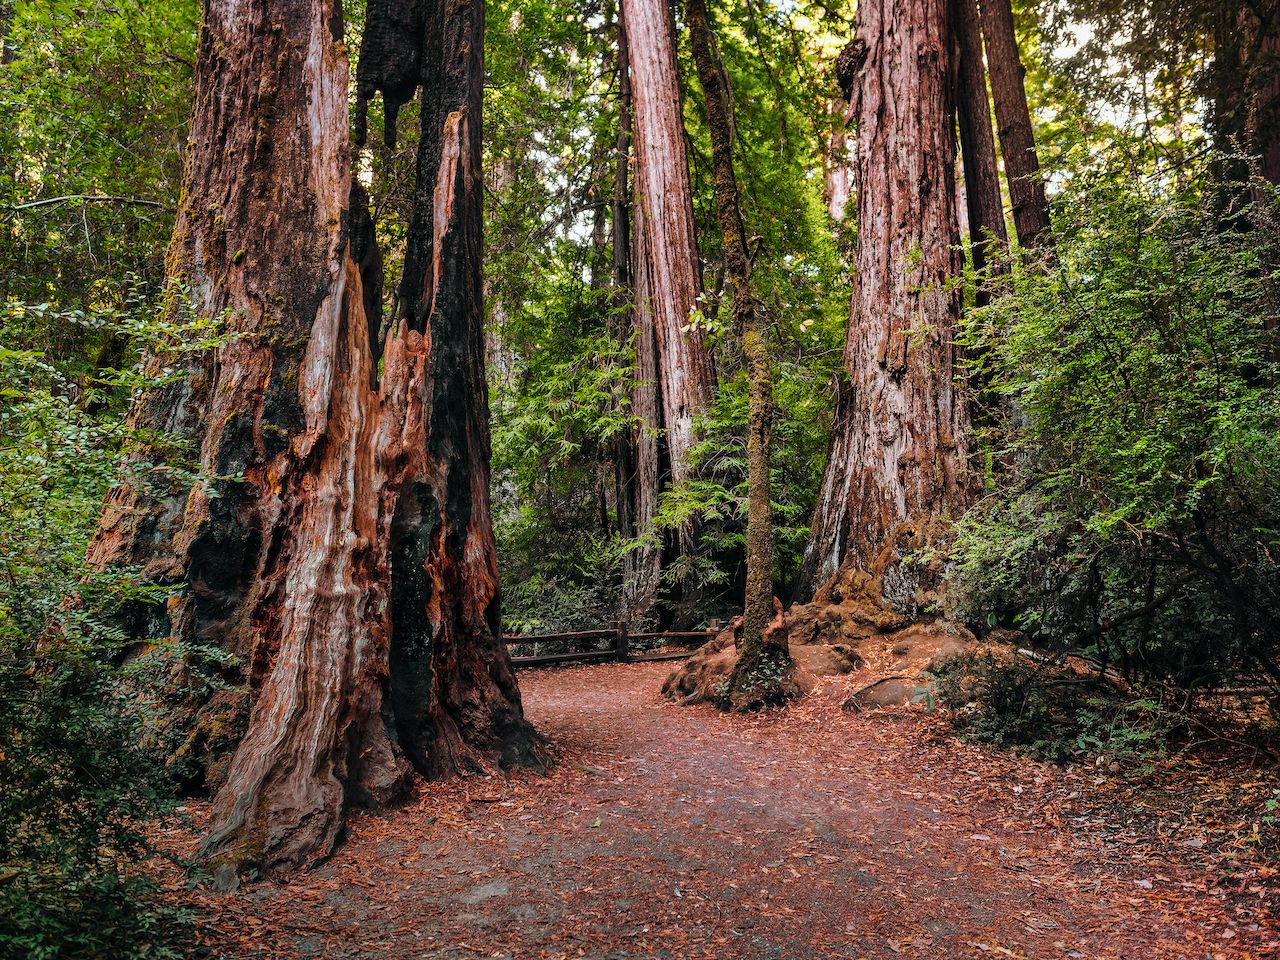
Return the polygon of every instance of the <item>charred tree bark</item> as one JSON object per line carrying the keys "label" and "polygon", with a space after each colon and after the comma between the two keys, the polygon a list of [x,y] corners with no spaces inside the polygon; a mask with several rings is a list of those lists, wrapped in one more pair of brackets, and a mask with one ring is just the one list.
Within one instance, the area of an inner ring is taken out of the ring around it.
{"label": "charred tree bark", "polygon": [[960,309],[959,292],[951,281],[960,273],[954,179],[954,117],[949,78],[951,48],[947,0],[913,0],[893,5],[884,0],[863,0],[856,38],[842,57],[854,81],[852,111],[857,140],[856,179],[857,212],[856,279],[844,356],[848,379],[840,388],[831,454],[820,492],[805,564],[810,584],[828,582],[827,591],[861,591],[905,610],[917,607],[926,572],[900,561],[905,550],[936,544],[942,538],[945,518],[960,515],[971,498],[968,413],[963,388],[956,378],[953,331]]}
{"label": "charred tree bark", "polygon": [[695,441],[695,419],[710,407],[714,372],[701,327],[690,323],[700,289],[700,270],[694,234],[692,200],[671,16],[666,0],[624,0],[622,7],[627,38],[634,111],[635,149],[634,192],[634,227],[637,336],[641,338],[651,329],[656,351],[657,382],[664,440],[669,454],[671,477],[676,483],[689,477],[689,453]]}
{"label": "charred tree bark", "polygon": [[[234,338],[173,385],[142,398],[133,414],[134,423],[185,437],[197,445],[202,468],[219,479],[186,493],[128,481],[111,493],[89,559],[97,565],[140,565],[147,580],[176,586],[167,606],[138,611],[146,635],[212,644],[241,657],[245,690],[200,704],[185,749],[206,754],[215,796],[213,822],[204,849],[221,884],[232,885],[238,873],[276,872],[314,863],[332,851],[348,803],[389,803],[404,789],[411,766],[434,775],[529,760],[534,742],[498,631],[496,569],[488,510],[488,441],[480,307],[478,153],[480,4],[447,4],[438,10],[426,65],[445,64],[457,82],[423,113],[439,161],[428,163],[426,249],[414,314],[390,333],[379,373],[363,282],[378,275],[361,226],[361,195],[352,189],[345,53],[340,12],[330,0],[212,0],[206,5],[184,195],[170,256],[170,272],[189,289],[199,316],[229,316]],[[163,462],[162,451],[141,450],[138,465]]]}
{"label": "charred tree bark", "polygon": [[752,286],[752,271],[741,210],[740,195],[733,164],[733,130],[728,81],[718,54],[705,0],[685,0],[693,57],[704,93],[712,148],[712,161],[718,219],[720,224],[734,323],[742,339],[749,384],[748,447],[748,514],[746,560],[747,572],[742,637],[738,644],[738,657],[730,683],[730,698],[760,696],[763,678],[782,671],[761,671],[766,658],[787,665],[791,659],[783,631],[780,642],[765,646],[766,629],[773,618],[773,529],[770,482],[773,406],[771,369],[766,330]]}
{"label": "charred tree bark", "polygon": [[981,305],[989,299],[988,275],[1003,272],[1007,265],[1005,254],[1008,243],[999,179],[978,9],[976,0],[953,0],[951,12],[955,42],[954,63],[956,78],[957,110],[973,268],[978,281],[977,302]]}
{"label": "charred tree bark", "polygon": [[1038,159],[1024,82],[1025,69],[1022,65],[1010,0],[981,0],[980,19],[990,74],[992,96],[1016,233],[1021,247],[1029,250],[1051,243],[1049,209]]}
{"label": "charred tree bark", "polygon": [[[393,544],[391,686],[399,743],[412,763],[425,774],[437,776],[488,768],[496,757],[509,764],[526,759],[531,741],[500,629],[496,555],[491,518],[489,480],[490,444],[482,292],[483,207],[481,166],[484,0],[442,0],[429,6],[420,38],[423,51],[417,180],[400,292],[401,336],[421,330],[426,345],[423,418],[425,457],[421,476],[407,477],[394,518],[405,534]],[[362,46],[362,67],[371,48]]]}

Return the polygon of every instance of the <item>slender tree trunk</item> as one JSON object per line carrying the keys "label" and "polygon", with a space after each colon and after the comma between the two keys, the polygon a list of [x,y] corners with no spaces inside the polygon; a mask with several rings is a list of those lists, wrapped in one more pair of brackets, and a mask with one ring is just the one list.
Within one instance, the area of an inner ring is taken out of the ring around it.
{"label": "slender tree trunk", "polygon": [[695,441],[695,419],[710,407],[714,372],[701,327],[690,323],[700,289],[700,271],[693,224],[693,210],[672,24],[667,0],[623,0],[623,14],[627,36],[634,109],[635,151],[634,183],[636,266],[635,282],[637,330],[652,328],[656,351],[658,393],[662,412],[663,436],[669,455],[672,480],[678,482],[688,478],[690,451]]}
{"label": "slender tree trunk", "polygon": [[964,190],[974,272],[978,280],[977,299],[979,304],[985,303],[989,296],[988,276],[1005,270],[1008,239],[1004,217],[991,116],[977,0],[953,0],[951,12],[955,42],[954,64],[956,75],[957,110],[964,175]]}
{"label": "slender tree trunk", "polygon": [[990,74],[992,96],[1017,237],[1023,249],[1033,249],[1051,242],[1049,209],[1038,159],[1024,82],[1025,73],[1016,36],[1011,0],[981,0],[980,18]]}
{"label": "slender tree trunk", "polygon": [[[505,296],[495,289],[488,276],[484,282],[484,301],[488,308],[488,319],[485,325],[485,355],[488,381],[498,387],[502,398],[509,401],[516,384],[517,352],[511,343],[508,334],[509,313]],[[514,166],[509,156],[501,156],[493,163],[488,188],[490,194],[501,199],[508,195],[514,184]],[[498,415],[502,415],[504,411],[499,406]]]}
{"label": "slender tree trunk", "polygon": [[[175,585],[167,605],[142,609],[135,624],[149,635],[215,645],[242,658],[244,693],[222,692],[199,706],[184,749],[207,760],[210,787],[218,788],[206,851],[221,884],[233,884],[237,873],[275,872],[313,863],[332,851],[348,804],[390,802],[403,790],[411,764],[426,773],[443,774],[532,759],[534,742],[498,630],[496,569],[488,502],[488,435],[480,304],[479,119],[481,3],[446,3],[429,31],[432,75],[447,63],[457,83],[429,85],[424,114],[425,229],[415,216],[416,262],[414,312],[389,335],[380,373],[363,290],[377,275],[352,258],[363,198],[352,186],[342,20],[331,0],[209,0],[205,12],[184,194],[170,256],[170,272],[189,290],[199,316],[229,316],[234,338],[177,382],[142,399],[132,415],[135,424],[191,439],[204,469],[219,478],[188,493],[128,481],[111,493],[89,560],[99,565],[140,565],[147,580]],[[143,449],[138,468],[164,458]]]}
{"label": "slender tree trunk", "polygon": [[718,54],[705,0],[686,0],[692,50],[697,72],[704,91],[711,142],[717,212],[722,232],[727,279],[730,286],[734,323],[741,336],[749,381],[747,570],[743,627],[730,693],[752,697],[758,694],[762,674],[760,668],[767,655],[786,662],[790,659],[785,637],[766,651],[764,634],[774,614],[773,578],[773,527],[770,486],[770,459],[773,413],[771,367],[765,327],[752,287],[751,266],[741,211],[740,196],[733,164],[733,130],[728,81]]}
{"label": "slender tree trunk", "polygon": [[915,610],[926,584],[917,565],[900,563],[904,551],[935,544],[945,536],[945,518],[958,516],[970,501],[969,422],[963,387],[956,379],[953,332],[960,308],[959,292],[952,282],[960,271],[954,180],[954,116],[949,83],[950,38],[947,0],[862,0],[856,38],[840,57],[854,87],[852,111],[856,133],[857,240],[854,270],[856,280],[844,357],[848,380],[840,388],[831,455],[820,490],[805,567],[810,584],[830,582],[826,591],[841,594],[861,591],[900,608]]}

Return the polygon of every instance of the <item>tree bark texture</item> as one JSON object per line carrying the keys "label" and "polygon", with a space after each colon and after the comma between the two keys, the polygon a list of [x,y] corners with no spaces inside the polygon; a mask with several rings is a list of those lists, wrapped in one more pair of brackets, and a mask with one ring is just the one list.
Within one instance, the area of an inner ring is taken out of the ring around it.
{"label": "tree bark texture", "polygon": [[978,279],[977,300],[980,305],[987,301],[989,294],[988,275],[1005,270],[1008,238],[1005,222],[997,162],[977,0],[953,0],[951,13],[955,46],[953,62],[956,76],[956,101],[964,175],[964,190],[974,272]]}
{"label": "tree bark texture", "polygon": [[206,756],[215,793],[213,822],[204,849],[221,883],[232,884],[237,873],[275,872],[315,863],[333,850],[348,803],[388,803],[403,791],[411,766],[433,776],[530,760],[535,746],[498,628],[496,567],[488,500],[488,428],[480,286],[479,109],[482,3],[446,2],[419,23],[428,40],[423,67],[436,81],[424,97],[420,195],[416,200],[412,314],[399,319],[381,351],[371,339],[365,284],[380,279],[368,249],[355,261],[364,198],[351,179],[347,68],[340,11],[330,0],[210,0],[205,10],[183,200],[170,255],[170,272],[185,284],[199,316],[228,316],[233,337],[181,380],[140,400],[133,421],[193,441],[203,469],[221,479],[163,496],[141,483],[124,483],[110,495],[90,556],[95,565],[140,565],[146,579],[176,587],[166,607],[142,610],[138,623],[148,635],[214,645],[241,658],[245,693],[217,695],[199,706],[185,749]]}
{"label": "tree bark texture", "polygon": [[1256,91],[1250,113],[1249,136],[1252,151],[1259,157],[1258,171],[1261,178],[1272,185],[1280,185],[1280,1],[1268,0],[1255,6],[1257,40],[1251,70]]}
{"label": "tree bark texture", "polygon": [[[1224,176],[1243,184],[1255,173],[1265,181],[1280,184],[1280,2],[1273,0],[1246,3],[1241,0],[1223,0],[1214,13],[1214,59],[1211,82],[1213,98],[1210,121],[1215,148],[1226,156]],[[1255,158],[1253,170],[1247,157]]]}
{"label": "tree bark texture", "polygon": [[712,397],[713,370],[702,327],[690,322],[700,290],[700,271],[693,224],[693,210],[671,16],[667,0],[623,0],[622,9],[627,37],[634,113],[634,225],[637,336],[643,337],[646,326],[652,329],[656,349],[657,381],[664,442],[669,453],[671,478],[678,483],[689,476],[689,453],[695,441],[695,418],[707,411]]}
{"label": "tree bark texture", "polygon": [[718,56],[713,30],[704,0],[685,0],[693,57],[705,98],[712,149],[712,162],[717,213],[720,225],[735,327],[741,335],[749,386],[748,441],[748,508],[746,565],[747,569],[742,639],[738,642],[738,658],[731,681],[731,693],[759,685],[760,666],[768,654],[789,662],[787,644],[765,651],[765,635],[774,613],[773,578],[773,528],[770,485],[770,456],[772,440],[773,405],[771,367],[765,327],[752,286],[751,265],[741,210],[740,195],[733,163],[733,130],[731,100],[727,77]]}
{"label": "tree bark texture", "polygon": [[849,379],[840,386],[831,454],[819,494],[804,570],[811,586],[831,580],[842,569],[874,575],[883,600],[910,607],[916,587],[904,565],[892,563],[904,540],[932,540],[938,519],[959,514],[970,501],[969,422],[963,387],[956,379],[953,332],[960,310],[958,232],[954,191],[954,118],[949,69],[951,46],[947,0],[863,0],[856,38],[842,57],[853,78],[852,112],[856,134],[857,236],[852,304],[843,362]]}
{"label": "tree bark texture", "polygon": [[1039,163],[1024,83],[1025,73],[1016,36],[1011,0],[981,0],[980,13],[981,30],[985,45],[999,139],[1009,191],[1015,229],[1020,245],[1025,249],[1033,249],[1051,242],[1049,209]]}
{"label": "tree bark texture", "polygon": [[[660,478],[658,433],[661,423],[657,382],[657,363],[651,313],[646,324],[637,319],[637,310],[648,281],[644,270],[634,270],[632,225],[631,156],[633,128],[633,106],[626,25],[620,14],[616,22],[619,89],[619,124],[615,148],[615,172],[612,205],[612,239],[614,306],[621,321],[618,337],[624,341],[633,336],[636,355],[636,378],[631,390],[631,411],[637,426],[616,438],[614,456],[618,528],[623,537],[634,539],[652,531],[657,511]],[[644,542],[623,557],[623,619],[634,625],[650,625],[658,595],[662,554],[660,542]]]}

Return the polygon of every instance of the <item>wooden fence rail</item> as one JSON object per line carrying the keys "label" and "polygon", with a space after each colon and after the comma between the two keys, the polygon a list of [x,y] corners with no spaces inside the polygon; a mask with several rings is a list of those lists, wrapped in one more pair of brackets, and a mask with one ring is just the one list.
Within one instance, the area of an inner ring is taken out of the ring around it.
{"label": "wooden fence rail", "polygon": [[[504,639],[508,646],[610,639],[608,647],[540,655],[511,657],[515,667],[531,667],[576,662],[644,662],[683,659],[689,657],[695,648],[716,636],[721,628],[718,621],[713,621],[711,626],[704,630],[692,631],[641,631],[633,633],[622,623],[606,629],[596,629],[537,635],[505,634]],[[659,640],[663,646],[670,641],[681,641],[686,649],[675,651],[632,653],[631,646],[632,640],[641,641]]]}

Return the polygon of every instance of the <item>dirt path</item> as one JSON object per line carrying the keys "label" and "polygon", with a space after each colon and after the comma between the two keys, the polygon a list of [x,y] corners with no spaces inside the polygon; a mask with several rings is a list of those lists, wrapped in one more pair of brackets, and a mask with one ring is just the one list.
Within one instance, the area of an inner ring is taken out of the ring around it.
{"label": "dirt path", "polygon": [[817,697],[783,715],[731,719],[705,708],[677,708],[658,701],[662,664],[535,671],[521,676],[528,714],[553,743],[560,762],[552,774],[427,786],[416,803],[386,817],[358,816],[348,841],[328,865],[287,885],[261,884],[233,896],[196,895],[213,928],[204,955],[354,958],[710,958],[723,960],[922,957],[1280,958],[1273,889],[1245,880],[1226,888],[1202,866],[1147,860],[1143,838],[1099,822],[1073,823],[1070,784],[1058,770],[943,739],[939,721],[918,710],[858,716],[841,713],[832,699]]}

